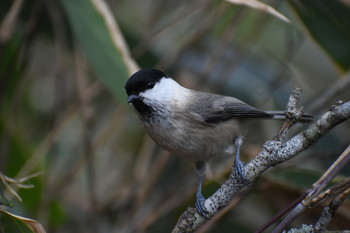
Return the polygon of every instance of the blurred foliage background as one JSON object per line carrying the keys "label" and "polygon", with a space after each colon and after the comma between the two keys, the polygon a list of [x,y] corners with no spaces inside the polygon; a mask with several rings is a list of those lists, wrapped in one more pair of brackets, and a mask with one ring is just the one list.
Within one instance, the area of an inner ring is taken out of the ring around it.
{"label": "blurred foliage background", "polygon": [[[41,172],[40,176],[29,180],[35,188],[18,190],[23,201],[19,202],[1,186],[1,203],[8,199],[14,207],[0,207],[12,213],[36,219],[49,232],[170,232],[179,216],[189,206],[193,206],[197,175],[192,165],[161,149],[150,140],[137,117],[126,103],[124,84],[129,76],[140,67],[155,67],[164,71],[185,86],[195,89],[235,96],[254,106],[268,110],[284,109],[292,86],[303,88],[302,104],[308,112],[319,116],[338,100],[348,100],[350,83],[350,17],[349,2],[344,0],[324,1],[288,1],[268,0],[263,2],[277,9],[292,22],[286,22],[264,11],[219,0],[168,1],[156,0],[120,0],[116,1],[84,0],[1,0],[0,8],[0,171],[10,177],[18,178]],[[346,122],[333,130],[312,147],[288,162],[267,171],[237,203],[198,232],[253,232],[297,197],[319,178],[350,142],[350,123]],[[260,121],[254,123],[247,129],[243,151],[244,160],[248,161],[258,153],[264,141],[272,139],[282,122]],[[233,162],[233,158],[219,157],[211,162],[203,193],[210,196],[228,175]],[[328,229],[350,229],[350,204],[347,200],[336,214]],[[324,204],[308,210],[293,223],[298,226],[302,223],[314,224]],[[350,170],[348,166],[339,177],[349,175]],[[303,129],[306,125],[294,127],[294,134]]]}

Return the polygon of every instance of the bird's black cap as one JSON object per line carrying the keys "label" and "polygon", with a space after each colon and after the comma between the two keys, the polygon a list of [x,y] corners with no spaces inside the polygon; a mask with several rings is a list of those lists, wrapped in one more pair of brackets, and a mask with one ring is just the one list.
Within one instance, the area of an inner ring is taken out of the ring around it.
{"label": "bird's black cap", "polygon": [[163,78],[163,77],[168,78],[166,74],[163,73],[163,72],[156,69],[150,68],[145,68],[147,69],[142,69],[133,74],[128,80],[125,86],[125,89],[128,95],[129,96],[134,94],[136,95],[140,93],[145,91],[145,90],[153,88],[153,86]]}

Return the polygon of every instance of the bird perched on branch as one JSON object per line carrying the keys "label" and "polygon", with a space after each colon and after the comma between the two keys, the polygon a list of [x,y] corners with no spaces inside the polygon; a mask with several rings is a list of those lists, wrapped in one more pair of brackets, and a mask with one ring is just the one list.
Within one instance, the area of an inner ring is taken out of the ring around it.
{"label": "bird perched on branch", "polygon": [[[182,86],[161,71],[149,68],[138,71],[129,78],[125,86],[128,97],[128,102],[135,108],[149,135],[155,142],[168,151],[186,158],[195,163],[199,176],[199,182],[196,197],[196,208],[201,215],[208,217],[208,213],[204,205],[205,199],[202,194],[202,182],[206,167],[205,164],[213,157],[224,153],[235,154],[234,168],[239,179],[246,180],[244,172],[244,165],[240,159],[240,147],[242,143],[242,139],[240,127],[243,120],[253,118],[285,119],[284,111],[264,111],[253,107],[236,98],[227,96],[202,92],[189,89]],[[306,114],[302,118],[305,120],[312,120],[312,116]]]}

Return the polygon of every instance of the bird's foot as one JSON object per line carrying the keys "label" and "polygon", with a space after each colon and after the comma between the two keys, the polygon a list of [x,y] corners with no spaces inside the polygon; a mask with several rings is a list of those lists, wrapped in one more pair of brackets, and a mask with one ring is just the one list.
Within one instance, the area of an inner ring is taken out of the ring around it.
{"label": "bird's foot", "polygon": [[234,168],[238,179],[242,181],[243,181],[244,184],[249,184],[249,180],[247,178],[245,174],[244,167],[245,166],[243,162],[240,160],[236,160],[234,164]]}
{"label": "bird's foot", "polygon": [[197,193],[196,198],[196,208],[199,214],[208,219],[212,218],[211,217],[205,207],[205,200],[206,200],[202,194],[201,193]]}

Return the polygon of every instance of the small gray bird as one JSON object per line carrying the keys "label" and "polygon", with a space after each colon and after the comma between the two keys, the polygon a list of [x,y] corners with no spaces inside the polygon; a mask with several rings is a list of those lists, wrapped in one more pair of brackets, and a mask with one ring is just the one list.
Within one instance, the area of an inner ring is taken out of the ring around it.
{"label": "small gray bird", "polygon": [[[239,178],[245,180],[244,165],[240,159],[240,147],[242,143],[242,137],[240,133],[240,127],[242,120],[249,118],[259,118],[284,119],[284,111],[264,111],[253,107],[233,97],[196,91],[184,87],[162,72],[158,70],[149,68],[138,71],[129,78],[125,86],[126,92],[128,96],[128,103],[131,103],[136,110],[145,127],[149,135],[155,142],[168,151],[186,158],[195,163],[197,169],[199,174],[199,182],[196,197],[196,208],[201,215],[207,217],[208,213],[204,205],[205,199],[202,194],[202,182],[205,171],[205,163],[215,156],[225,153],[233,154],[235,151],[235,161],[234,166]],[[312,116],[306,114],[303,120],[312,120]]]}

